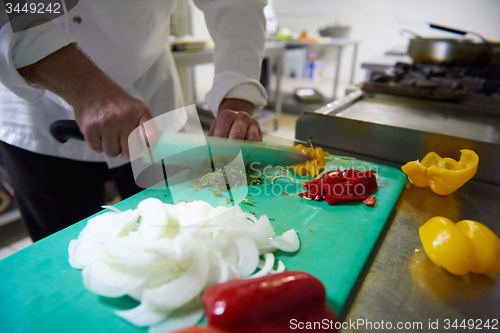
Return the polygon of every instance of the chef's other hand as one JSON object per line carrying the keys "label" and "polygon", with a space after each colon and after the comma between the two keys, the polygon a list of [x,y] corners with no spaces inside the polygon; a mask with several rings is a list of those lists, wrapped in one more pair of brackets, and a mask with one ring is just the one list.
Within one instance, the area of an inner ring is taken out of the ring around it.
{"label": "chef's other hand", "polygon": [[[82,132],[89,147],[96,152],[102,152],[111,157],[115,157],[121,154],[123,158],[129,159],[129,134],[136,128],[152,118],[151,113],[142,102],[134,98],[110,79],[73,43],[62,48],[33,64],[18,69],[19,73],[29,81],[60,96],[73,107],[75,118]],[[146,140],[150,147],[154,146],[159,137],[157,129],[152,123],[148,123]]]}
{"label": "chef's other hand", "polygon": [[253,111],[253,105],[248,101],[237,99],[226,99],[220,104],[218,115],[211,125],[208,135],[210,136],[253,141],[262,141],[262,135],[260,126],[256,119],[252,117]]}

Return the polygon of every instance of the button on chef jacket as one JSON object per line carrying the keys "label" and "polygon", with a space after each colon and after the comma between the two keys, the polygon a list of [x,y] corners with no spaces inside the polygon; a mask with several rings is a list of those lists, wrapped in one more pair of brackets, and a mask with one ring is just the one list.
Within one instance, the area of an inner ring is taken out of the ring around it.
{"label": "button on chef jacket", "polygon": [[[182,97],[179,80],[168,43],[169,29],[169,17],[175,4],[175,0],[82,0],[71,10],[59,18],[21,32],[13,33],[9,23],[0,28],[0,140],[23,149],[43,154],[77,160],[101,162],[106,161],[111,168],[127,162],[120,158],[109,158],[101,153],[95,153],[83,142],[71,139],[63,145],[52,138],[48,129],[52,122],[61,119],[74,119],[71,106],[55,94],[33,85],[20,76],[16,69],[32,64],[71,43],[76,43],[102,71],[133,96],[143,101],[148,106],[154,117],[182,106]],[[213,86],[204,100],[215,115],[223,98],[239,98],[254,103],[256,113],[264,107],[267,98],[265,90],[258,82],[265,40],[265,18],[263,12],[266,0],[194,0],[195,5],[204,12],[208,29],[215,43],[214,58],[215,73]],[[182,112],[170,130],[183,128],[188,116]]]}

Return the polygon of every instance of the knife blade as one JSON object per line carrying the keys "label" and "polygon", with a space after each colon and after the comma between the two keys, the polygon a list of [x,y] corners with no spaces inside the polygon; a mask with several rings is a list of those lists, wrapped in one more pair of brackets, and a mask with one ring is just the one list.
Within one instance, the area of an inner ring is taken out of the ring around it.
{"label": "knife blade", "polygon": [[[192,163],[198,164],[200,159],[200,148],[204,146],[208,146],[211,156],[237,156],[241,150],[241,156],[246,163],[260,163],[264,166],[269,165],[280,166],[286,166],[306,162],[312,159],[311,157],[294,151],[289,147],[276,144],[212,137],[175,132],[164,132],[161,135],[154,149],[151,153],[151,160],[158,163],[163,160],[166,164],[188,165]],[[69,139],[84,140],[84,137],[80,130],[75,120],[59,120],[52,123],[49,130],[52,136],[59,142],[64,143]]]}

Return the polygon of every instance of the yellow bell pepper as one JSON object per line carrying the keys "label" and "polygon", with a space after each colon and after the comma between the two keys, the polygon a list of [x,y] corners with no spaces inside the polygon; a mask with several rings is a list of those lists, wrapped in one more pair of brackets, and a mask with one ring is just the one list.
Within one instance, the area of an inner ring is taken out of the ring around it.
{"label": "yellow bell pepper", "polygon": [[325,166],[325,159],[324,157],[325,153],[321,147],[314,148],[310,142],[311,147],[308,148],[300,144],[293,147],[292,150],[303,154],[311,157],[313,159],[306,162],[294,165],[290,167],[300,176],[306,176],[308,175],[314,177],[318,175]]}
{"label": "yellow bell pepper", "polygon": [[470,220],[464,220],[455,224],[447,218],[439,216],[432,218],[419,228],[419,234],[424,249],[431,261],[447,270],[451,273],[457,275],[462,275],[471,271],[475,273],[492,276],[500,273],[500,239],[486,226],[478,222]]}
{"label": "yellow bell pepper", "polygon": [[434,152],[428,153],[421,162],[419,160],[409,162],[402,166],[402,171],[407,175],[410,182],[418,187],[425,187],[430,186],[431,190],[436,193],[442,195],[450,194],[458,189],[474,176],[477,171],[479,159],[478,155],[473,150],[463,149],[461,152],[461,156],[459,161],[449,158],[443,158]]}

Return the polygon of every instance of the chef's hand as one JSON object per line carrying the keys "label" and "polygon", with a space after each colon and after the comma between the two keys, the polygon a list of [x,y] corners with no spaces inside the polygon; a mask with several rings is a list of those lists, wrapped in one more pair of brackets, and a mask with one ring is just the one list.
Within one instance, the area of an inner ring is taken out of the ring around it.
{"label": "chef's hand", "polygon": [[[102,152],[111,157],[116,157],[121,154],[123,158],[129,159],[129,137],[131,132],[136,128],[153,118],[148,108],[139,100],[134,98],[121,88],[112,82],[103,82],[97,87],[86,92],[72,102],[75,118],[83,134],[88,145],[93,151],[101,153]],[[147,124],[149,141],[155,141],[152,136]],[[136,146],[140,147],[140,143],[132,143]],[[141,140],[138,136],[137,140]],[[139,156],[132,156],[135,158]]]}
{"label": "chef's hand", "polygon": [[[102,152],[111,157],[115,157],[121,154],[126,159],[130,158],[129,153],[129,134],[138,126],[153,118],[147,107],[140,101],[134,98],[110,79],[84,54],[73,43],[32,64],[18,69],[19,73],[29,81],[60,96],[73,107],[75,118],[82,132],[89,147],[96,152]],[[158,137],[158,132],[152,121],[145,125],[147,135],[146,142],[153,147]],[[144,146],[138,142],[137,147]]]}
{"label": "chef's hand", "polygon": [[211,125],[208,135],[210,136],[253,141],[262,141],[262,135],[260,126],[256,119],[252,117],[254,105],[247,101],[238,99],[226,99],[220,104],[218,115]]}

